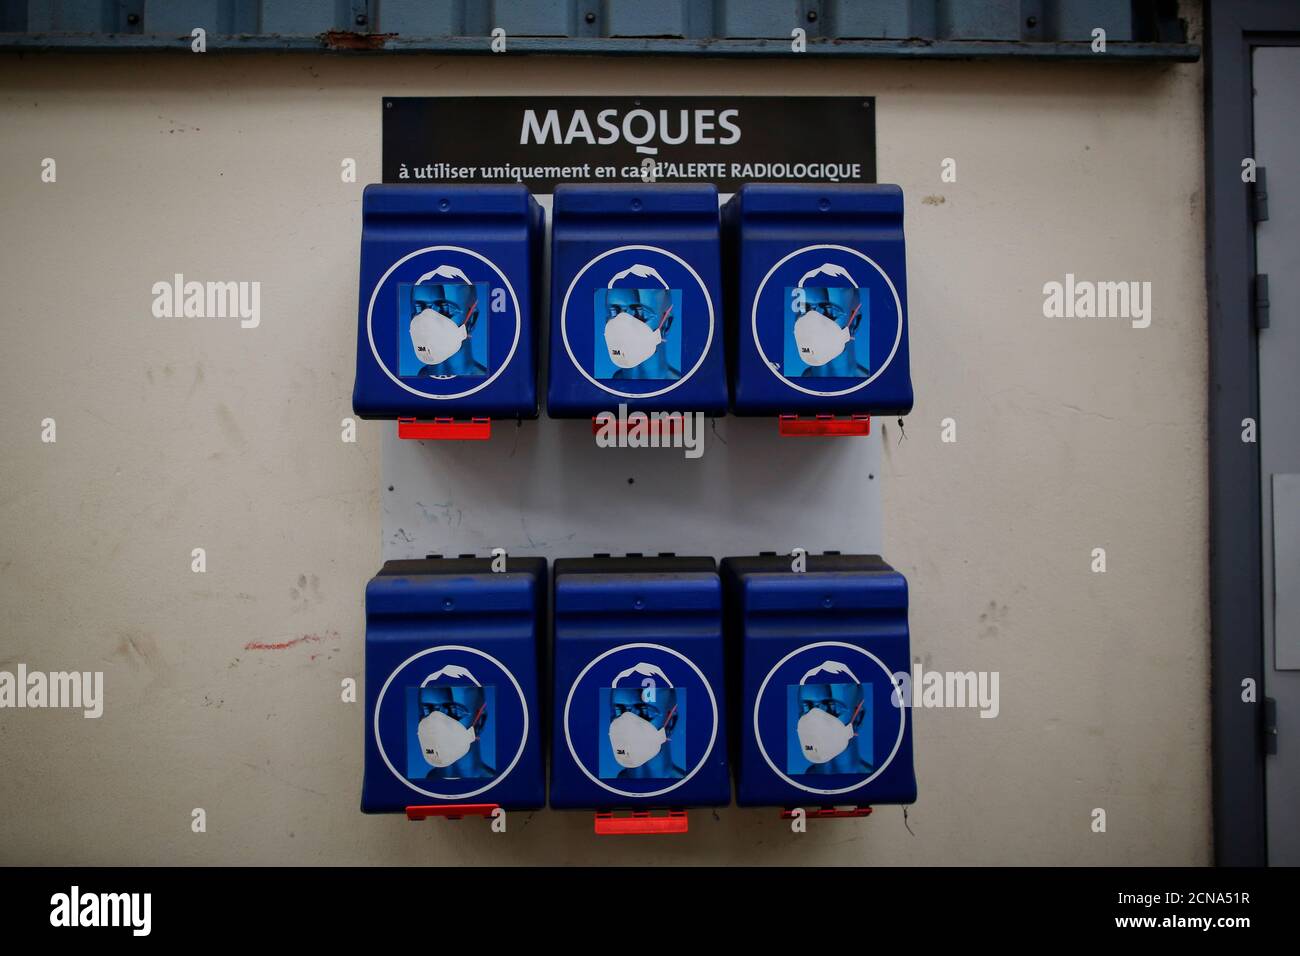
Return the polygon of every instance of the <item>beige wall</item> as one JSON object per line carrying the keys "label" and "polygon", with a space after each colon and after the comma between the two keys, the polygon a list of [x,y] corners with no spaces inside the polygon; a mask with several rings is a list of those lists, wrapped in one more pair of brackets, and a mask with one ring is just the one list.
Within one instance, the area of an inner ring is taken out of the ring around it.
{"label": "beige wall", "polygon": [[[0,57],[0,200],[3,216],[0,438],[0,668],[103,669],[109,700],[99,721],[60,711],[0,710],[0,862],[867,863],[1207,863],[1210,859],[1203,232],[1201,66],[501,58],[246,56]],[[990,721],[967,709],[916,713],[917,800],[907,833],[899,808],[794,835],[768,811],[697,812],[687,838],[597,841],[587,814],[543,813],[495,837],[480,822],[412,824],[358,813],[363,705],[340,703],[339,680],[362,674],[362,587],[379,563],[379,423],[362,423],[356,445],[339,441],[339,420],[350,413],[361,184],[379,178],[381,94],[582,93],[599,92],[873,94],[878,98],[879,178],[905,188],[915,409],[902,442],[893,423],[884,425],[885,553],[911,581],[913,650],[928,668],[1001,671],[1001,715]],[[149,288],[172,275],[262,281],[262,325],[153,319]],[[1066,274],[1153,283],[1153,325],[1044,319],[1041,286]],[[247,641],[289,642],[313,636],[282,652],[244,651]],[[357,158],[360,184],[339,182],[342,158]],[[1092,548],[1107,548],[1109,572],[1089,572]],[[207,809],[208,833],[190,833],[191,808]],[[958,443],[940,443],[939,421],[956,418]],[[191,573],[190,550],[207,548],[208,573]],[[958,182],[939,182],[942,158],[958,160]],[[1090,832],[1092,808],[1107,809],[1108,833]],[[57,159],[57,184],[40,182],[42,158]],[[44,417],[57,419],[57,444],[39,441]]]}

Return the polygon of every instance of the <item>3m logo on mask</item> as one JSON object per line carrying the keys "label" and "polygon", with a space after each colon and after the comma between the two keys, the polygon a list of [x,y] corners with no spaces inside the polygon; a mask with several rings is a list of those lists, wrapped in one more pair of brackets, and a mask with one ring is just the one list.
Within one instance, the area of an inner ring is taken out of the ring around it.
{"label": "3m logo on mask", "polygon": [[[840,358],[853,341],[866,314],[861,289],[847,269],[832,263],[825,263],[804,274],[796,287],[788,290],[790,310],[795,318],[792,329],[797,362],[786,361],[786,374],[803,372],[802,366],[819,369]],[[869,371],[870,362],[865,335],[862,348],[856,350],[850,368],[835,370],[842,374],[856,375]],[[845,279],[849,287],[808,286],[807,282],[820,276]]]}
{"label": "3m logo on mask", "polygon": [[441,364],[458,351],[467,336],[465,326],[457,324],[454,320],[430,307],[420,311],[411,323],[410,330],[413,346],[420,361],[427,365]]}
{"label": "3m logo on mask", "polygon": [[[471,726],[467,726],[442,711],[433,711],[419,723],[418,735],[425,759],[432,767],[441,768],[449,766],[465,755],[477,738]],[[474,715],[475,722],[482,712],[481,708]]]}
{"label": "3m logo on mask", "polygon": [[608,730],[616,761],[624,768],[640,767],[657,754],[668,738],[664,728],[655,726],[649,721],[630,712],[624,712],[611,722]]}
{"label": "3m logo on mask", "polygon": [[611,361],[620,368],[635,368],[651,357],[664,340],[659,328],[652,329],[644,322],[625,311],[621,311],[607,322],[604,335]]}

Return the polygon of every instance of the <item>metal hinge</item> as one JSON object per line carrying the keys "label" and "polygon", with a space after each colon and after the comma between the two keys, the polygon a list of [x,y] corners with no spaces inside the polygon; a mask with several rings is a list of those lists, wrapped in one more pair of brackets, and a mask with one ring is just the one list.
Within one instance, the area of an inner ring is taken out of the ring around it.
{"label": "metal hinge", "polygon": [[1275,698],[1263,697],[1263,709],[1262,742],[1263,750],[1266,755],[1276,755],[1278,751],[1277,707]]}
{"label": "metal hinge", "polygon": [[1254,277],[1253,298],[1253,308],[1254,322],[1256,329],[1261,330],[1269,328],[1270,323],[1269,314],[1269,286],[1267,274],[1258,274]]}
{"label": "metal hinge", "polygon": [[1255,180],[1251,186],[1251,214],[1252,222],[1257,223],[1269,220],[1268,205],[1268,196],[1266,170],[1263,166],[1257,166],[1255,170]]}

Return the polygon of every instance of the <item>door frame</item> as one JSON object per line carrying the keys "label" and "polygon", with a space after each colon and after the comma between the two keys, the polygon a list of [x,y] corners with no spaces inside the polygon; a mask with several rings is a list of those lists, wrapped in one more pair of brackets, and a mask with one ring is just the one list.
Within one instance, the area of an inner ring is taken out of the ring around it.
{"label": "door frame", "polygon": [[[1254,155],[1251,56],[1255,46],[1300,45],[1300,5],[1280,0],[1205,0],[1205,84],[1206,268],[1209,342],[1210,558],[1212,782],[1214,853],[1218,865],[1265,865],[1267,856],[1263,739],[1264,672],[1260,444],[1242,441],[1243,418],[1259,422],[1258,344],[1253,311],[1253,278],[1256,270],[1250,187],[1242,181],[1242,160]],[[1256,702],[1243,703],[1243,680],[1255,680]]]}

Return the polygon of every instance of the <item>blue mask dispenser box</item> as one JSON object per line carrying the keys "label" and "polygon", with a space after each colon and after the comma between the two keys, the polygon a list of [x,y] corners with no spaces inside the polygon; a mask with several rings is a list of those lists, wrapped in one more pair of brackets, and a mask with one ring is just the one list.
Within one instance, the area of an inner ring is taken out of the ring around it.
{"label": "blue mask dispenser box", "polygon": [[733,411],[739,415],[811,415],[904,414],[914,405],[909,363],[902,189],[894,185],[811,185],[745,184],[722,209],[729,280],[737,283],[736,308],[728,312]]}
{"label": "blue mask dispenser box", "polygon": [[547,564],[542,558],[507,558],[505,572],[491,572],[492,559],[467,557],[388,561],[367,586],[365,655],[366,723],[362,811],[399,812],[407,808],[490,803],[509,809],[537,809],[545,806],[542,713],[539,703],[539,647],[546,628]]}
{"label": "blue mask dispenser box", "polygon": [[550,804],[557,808],[605,810],[631,809],[683,809],[695,806],[724,806],[730,802],[725,717],[721,587],[714,558],[627,556],[555,561],[553,657],[554,682]]}
{"label": "blue mask dispenser box", "polygon": [[626,404],[629,410],[726,413],[727,391],[723,337],[718,196],[713,184],[691,185],[560,185],[555,189],[552,213],[551,313],[547,412],[552,417],[590,417]]}
{"label": "blue mask dispenser box", "polygon": [[538,415],[536,301],[540,288],[543,211],[522,185],[369,185],[364,192],[354,412],[364,418],[532,418]]}
{"label": "blue mask dispenser box", "polygon": [[877,556],[808,555],[806,571],[793,572],[791,556],[732,557],[722,561],[732,695],[738,805],[744,806],[823,807],[915,802],[917,790],[913,764],[911,713],[908,683],[894,676],[910,672],[906,579]]}

